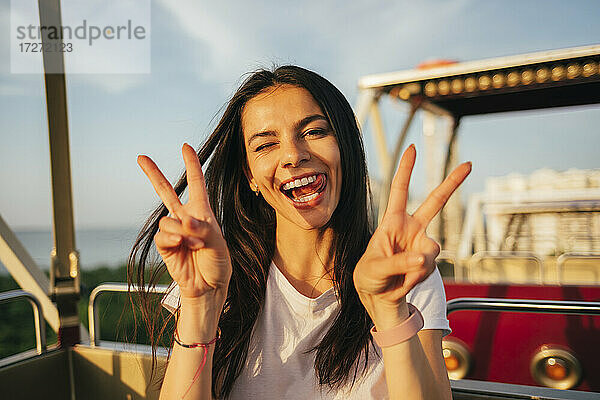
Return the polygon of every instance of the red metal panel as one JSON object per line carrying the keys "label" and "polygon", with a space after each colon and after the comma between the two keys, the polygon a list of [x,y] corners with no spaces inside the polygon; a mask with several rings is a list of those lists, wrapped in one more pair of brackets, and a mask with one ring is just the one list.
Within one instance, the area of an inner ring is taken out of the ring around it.
{"label": "red metal panel", "polygon": [[[589,391],[600,392],[600,369],[597,364],[600,359],[600,316],[568,316],[552,314],[509,313],[470,311],[456,311],[449,316],[452,332],[451,336],[461,339],[469,346],[475,364],[466,378],[518,384],[537,385],[530,374],[530,361],[540,346],[547,344],[569,349],[581,362],[583,370],[583,380],[576,389]],[[564,286],[494,285],[459,284],[451,282],[445,282],[446,295],[448,300],[461,297],[480,297],[559,300],[600,301],[600,287]]]}

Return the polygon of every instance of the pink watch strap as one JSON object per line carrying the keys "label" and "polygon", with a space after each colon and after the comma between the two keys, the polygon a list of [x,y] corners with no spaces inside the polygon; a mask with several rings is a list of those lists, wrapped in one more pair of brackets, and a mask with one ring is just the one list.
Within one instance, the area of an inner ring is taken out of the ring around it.
{"label": "pink watch strap", "polygon": [[402,323],[388,330],[380,332],[377,332],[374,325],[371,329],[371,335],[380,348],[392,346],[410,339],[422,329],[424,325],[424,321],[420,312],[416,307],[409,303],[408,302],[409,313],[409,317]]}

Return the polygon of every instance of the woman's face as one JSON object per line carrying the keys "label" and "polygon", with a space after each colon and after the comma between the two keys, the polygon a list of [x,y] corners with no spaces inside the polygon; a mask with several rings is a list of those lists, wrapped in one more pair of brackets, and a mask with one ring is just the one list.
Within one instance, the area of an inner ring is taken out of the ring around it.
{"label": "woman's face", "polygon": [[266,90],[247,102],[242,114],[242,126],[249,170],[251,190],[255,190],[257,184],[263,198],[276,210],[278,226],[286,220],[306,229],[319,228],[328,222],[337,206],[340,196],[342,180],[342,173],[339,148],[333,130],[324,114],[312,96],[306,89],[290,85],[281,85]]}

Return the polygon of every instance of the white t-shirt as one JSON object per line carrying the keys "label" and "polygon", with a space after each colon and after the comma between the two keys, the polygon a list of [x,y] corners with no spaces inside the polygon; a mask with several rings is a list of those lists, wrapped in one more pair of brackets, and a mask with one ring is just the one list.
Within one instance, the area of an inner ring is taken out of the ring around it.
{"label": "white t-shirt", "polygon": [[[234,384],[230,399],[290,399],[325,399],[329,400],[354,399],[388,399],[388,394],[383,365],[383,358],[376,355],[370,346],[368,373],[363,377],[358,379],[351,391],[344,390],[333,393],[329,392],[327,387],[320,389],[314,370],[315,352],[305,354],[305,351],[318,344],[332,324],[339,306],[333,287],[313,300],[298,292],[277,267],[272,262],[269,273],[264,306],[255,325],[246,362],[246,366]],[[416,286],[407,296],[407,301],[419,309],[424,319],[424,329],[442,329],[445,336],[451,332],[446,314],[446,305],[445,294],[440,274],[437,268],[427,279]],[[163,305],[172,311],[178,306],[179,291],[176,287],[163,298]]]}

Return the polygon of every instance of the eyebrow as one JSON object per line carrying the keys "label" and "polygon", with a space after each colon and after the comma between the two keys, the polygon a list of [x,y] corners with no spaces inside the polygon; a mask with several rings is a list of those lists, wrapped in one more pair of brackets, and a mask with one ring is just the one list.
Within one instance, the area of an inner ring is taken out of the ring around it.
{"label": "eyebrow", "polygon": [[[300,130],[310,123],[317,120],[322,120],[328,122],[327,118],[321,114],[314,114],[306,117],[298,121],[294,125],[294,130]],[[265,137],[276,136],[276,131],[262,131],[254,134],[249,138],[248,143],[249,147],[254,139],[261,137]]]}

